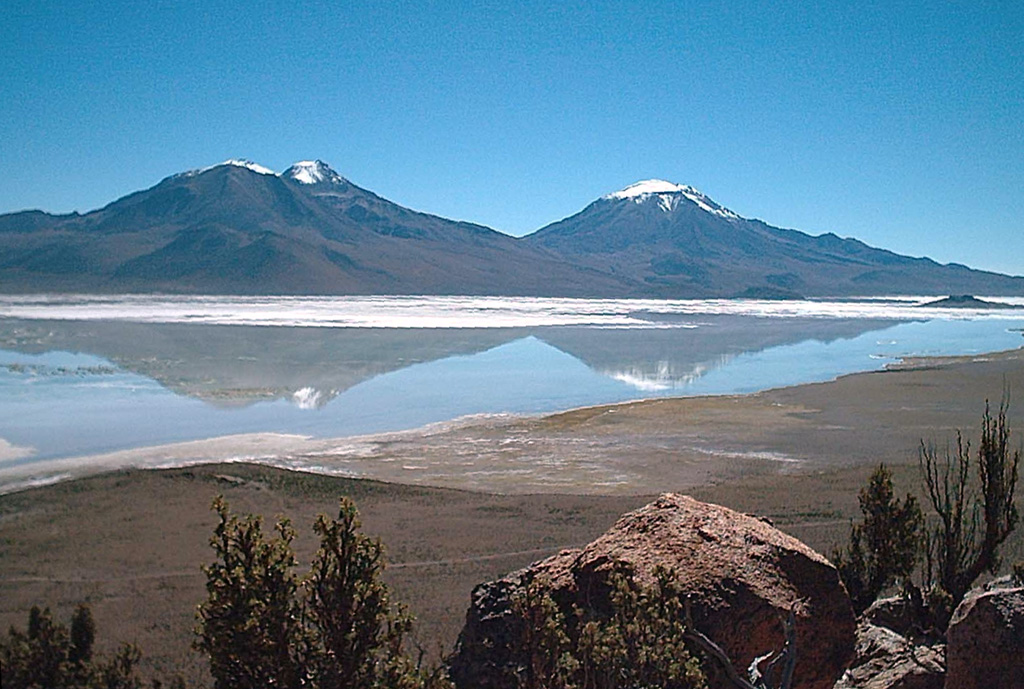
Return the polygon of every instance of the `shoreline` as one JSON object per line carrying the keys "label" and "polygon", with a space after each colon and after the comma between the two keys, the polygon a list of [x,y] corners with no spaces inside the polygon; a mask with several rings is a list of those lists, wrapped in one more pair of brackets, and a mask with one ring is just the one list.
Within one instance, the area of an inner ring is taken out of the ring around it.
{"label": "shoreline", "polygon": [[[888,443],[904,450],[887,461],[900,461],[908,448],[916,453],[917,440],[956,428],[972,428],[985,400],[999,397],[1005,385],[1024,390],[1024,347],[983,354],[942,357],[908,357],[883,369],[845,374],[826,382],[806,383],[745,394],[653,398],[588,406],[537,415],[489,414],[468,416],[401,431],[333,438],[271,433],[232,435],[90,455],[37,461],[13,460],[19,463],[0,468],[0,494],[121,469],[186,467],[201,464],[246,462],[331,476],[508,494],[543,493],[620,495],[659,492],[662,488],[689,489],[752,474],[790,473],[863,463]],[[898,429],[920,429],[919,438],[898,440]],[[889,407],[887,420],[872,412]],[[932,407],[944,407],[945,415],[928,412]],[[957,381],[953,389],[942,381],[951,377]],[[932,390],[926,395],[916,394],[924,386]]]}
{"label": "shoreline", "polygon": [[[79,601],[89,600],[102,635],[98,651],[110,653],[118,640],[131,640],[143,648],[145,672],[160,674],[168,667],[180,668],[196,684],[209,685],[208,666],[192,649],[195,605],[206,595],[200,565],[212,557],[207,543],[217,518],[209,509],[214,496],[223,495],[236,512],[289,517],[300,531],[295,546],[300,563],[309,563],[317,545],[308,527],[319,513],[334,514],[341,494],[356,500],[366,533],[387,544],[387,580],[417,618],[417,636],[438,642],[427,651],[438,658],[456,642],[474,586],[520,568],[548,553],[590,542],[627,512],[670,490],[769,519],[779,528],[824,554],[848,540],[850,523],[860,515],[857,495],[879,461],[892,467],[896,491],[922,494],[916,451],[920,437],[944,441],[959,427],[976,439],[986,396],[997,402],[1005,384],[1024,390],[1024,348],[989,355],[912,362],[912,368],[845,375],[833,381],[723,398],[672,398],[581,408],[535,418],[494,420],[349,449],[354,479],[244,463],[201,465],[178,469],[112,471],[0,496],[0,625],[22,624],[32,605],[48,605],[65,620]],[[1006,544],[1005,565],[1024,559],[1024,533],[1017,532]],[[1010,407],[1014,444],[1024,435],[1024,403]],[[331,453],[305,460],[331,464]],[[611,475],[620,481],[599,484]]]}

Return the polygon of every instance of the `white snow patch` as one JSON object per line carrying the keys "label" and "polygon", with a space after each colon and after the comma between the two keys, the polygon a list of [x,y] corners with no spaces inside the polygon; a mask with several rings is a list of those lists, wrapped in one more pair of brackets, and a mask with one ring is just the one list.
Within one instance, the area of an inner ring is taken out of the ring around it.
{"label": "white snow patch", "polygon": [[637,182],[619,191],[606,195],[604,199],[615,200],[630,200],[636,203],[642,203],[655,198],[664,212],[670,212],[678,207],[680,200],[684,198],[695,204],[704,211],[730,219],[740,219],[738,215],[720,205],[692,186],[675,184],[664,180],[652,179]]}
{"label": "white snow patch", "polygon": [[191,177],[199,175],[219,167],[230,166],[243,167],[259,174],[271,176],[277,176],[277,173],[270,169],[248,160],[242,159],[230,159],[221,163],[191,170],[175,175],[175,177]]}
{"label": "white snow patch", "polygon": [[306,161],[302,161],[293,166],[292,178],[304,184],[313,184],[324,181],[323,175],[316,164]]}
{"label": "white snow patch", "polygon": [[292,165],[286,172],[289,177],[302,184],[310,185],[328,181],[326,182],[340,183],[346,181],[342,177],[325,163],[319,160],[311,161],[299,161]]}
{"label": "white snow patch", "polygon": [[613,193],[606,196],[606,198],[616,199],[635,198],[651,194],[684,192],[699,193],[696,189],[685,185],[681,185],[663,180],[652,179],[637,182],[619,191]]}
{"label": "white snow patch", "polygon": [[276,176],[277,173],[270,169],[248,160],[242,159],[230,159],[221,164],[246,168],[259,174],[265,175]]}

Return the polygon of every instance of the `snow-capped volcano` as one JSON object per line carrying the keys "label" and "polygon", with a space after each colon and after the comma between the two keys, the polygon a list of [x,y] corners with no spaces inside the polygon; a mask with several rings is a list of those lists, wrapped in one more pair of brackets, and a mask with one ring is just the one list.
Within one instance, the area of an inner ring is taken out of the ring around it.
{"label": "snow-capped volcano", "polygon": [[311,185],[322,183],[342,183],[347,181],[328,165],[319,159],[311,161],[299,161],[286,170],[282,175],[303,184]]}
{"label": "snow-capped volcano", "polygon": [[304,161],[297,162],[281,173],[275,171],[247,159],[229,159],[220,163],[187,171],[175,176],[180,177],[193,177],[220,168],[227,166],[241,167],[262,175],[279,177],[292,180],[301,184],[312,185],[325,183],[332,184],[341,184],[347,181],[326,163],[320,160]]}
{"label": "snow-capped volcano", "polygon": [[[161,292],[224,294],[415,294],[588,297],[773,298],[883,294],[1024,294],[1024,277],[1003,276],[896,254],[831,234],[814,236],[738,216],[693,187],[656,179],[647,179],[596,199],[577,213],[519,239],[473,223],[455,221],[408,209],[347,181],[321,160],[302,160],[279,173],[247,160],[234,159],[169,177],[86,214],[53,215],[38,211],[0,215],[0,291]],[[299,384],[295,404],[315,404],[324,396]],[[622,374],[635,385],[662,385],[660,380],[640,381],[629,371]]]}
{"label": "snow-capped volcano", "polygon": [[669,212],[676,209],[681,201],[685,199],[695,204],[702,210],[730,219],[740,219],[738,215],[720,205],[698,190],[691,186],[678,184],[658,179],[650,179],[637,182],[623,189],[604,196],[605,200],[629,200],[638,204],[653,200],[657,202],[664,211]]}

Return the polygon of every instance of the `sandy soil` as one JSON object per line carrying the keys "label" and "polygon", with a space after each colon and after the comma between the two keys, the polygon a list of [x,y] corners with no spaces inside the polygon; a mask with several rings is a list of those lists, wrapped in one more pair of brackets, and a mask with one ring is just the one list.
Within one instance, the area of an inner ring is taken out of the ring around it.
{"label": "sandy soil", "polygon": [[[204,662],[189,650],[195,605],[205,596],[199,566],[210,558],[206,543],[214,523],[208,504],[221,492],[236,510],[288,515],[300,529],[299,560],[307,562],[313,547],[308,528],[316,512],[334,512],[338,495],[353,495],[362,510],[366,531],[385,540],[393,564],[387,577],[420,620],[417,630],[421,642],[433,655],[452,648],[473,586],[563,548],[583,544],[607,529],[619,514],[649,501],[652,495],[672,489],[770,518],[780,527],[825,553],[844,540],[857,508],[857,492],[877,461],[895,465],[897,489],[918,491],[916,452],[921,438],[944,444],[958,427],[975,438],[985,398],[998,400],[1005,388],[1024,391],[1024,350],[983,357],[909,362],[895,371],[852,375],[830,383],[775,390],[751,396],[661,400],[583,409],[539,418],[483,420],[401,434],[310,447],[307,440],[293,436],[225,439],[153,450],[152,463],[269,455],[285,447],[276,464],[385,480],[389,483],[308,474],[240,463],[149,471],[123,471],[0,495],[0,628],[24,623],[31,604],[49,605],[66,619],[76,602],[88,601],[96,612],[101,642],[137,641],[147,656],[147,672],[179,667],[195,680],[205,679]],[[1024,424],[1024,402],[1011,406],[1011,426],[1018,441]],[[1024,540],[1016,533],[1004,559],[1010,564],[1024,557]],[[123,457],[86,467],[90,471],[138,460],[138,456]]]}
{"label": "sandy soil", "polygon": [[252,465],[234,464],[156,471],[118,472],[0,496],[0,630],[14,623],[23,628],[32,604],[50,605],[66,620],[77,602],[86,601],[93,607],[102,641],[125,640],[138,642],[147,658],[147,671],[163,672],[181,666],[192,679],[205,679],[205,665],[190,649],[195,607],[206,595],[199,565],[212,559],[208,541],[216,520],[209,506],[215,495],[224,494],[235,511],[289,516],[301,533],[297,546],[301,562],[308,562],[314,549],[310,526],[317,513],[336,514],[338,497],[350,494],[360,507],[365,529],[385,542],[392,565],[387,574],[399,600],[407,602],[419,620],[417,638],[434,657],[451,649],[463,619],[473,586],[570,546],[585,544],[607,529],[621,513],[646,503],[647,497],[531,496],[500,496],[442,489],[431,489],[312,475]]}

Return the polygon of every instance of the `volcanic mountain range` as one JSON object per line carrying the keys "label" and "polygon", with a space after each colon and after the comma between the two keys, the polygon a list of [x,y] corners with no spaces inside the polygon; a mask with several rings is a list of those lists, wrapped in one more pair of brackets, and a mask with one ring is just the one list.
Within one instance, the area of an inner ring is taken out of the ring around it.
{"label": "volcanic mountain range", "polygon": [[483,226],[409,210],[355,185],[320,161],[300,162],[279,174],[248,161],[232,160],[222,164],[178,174],[90,213],[59,215],[30,211],[0,215],[0,292],[156,292],[230,294],[448,294],[595,297],[767,297],[969,293],[995,295],[1024,295],[1024,279],[904,256],[832,234],[814,236],[741,217],[691,187],[650,179],[598,199],[576,214],[518,239]]}

